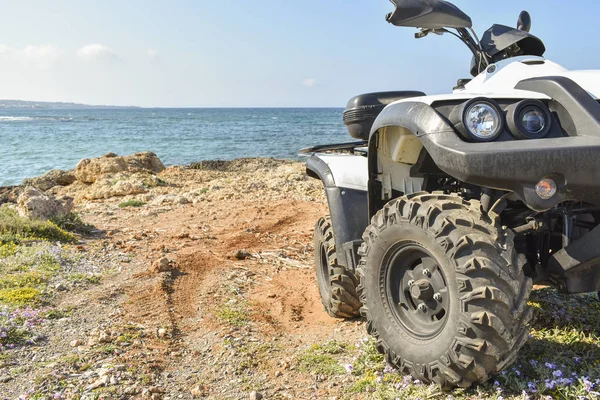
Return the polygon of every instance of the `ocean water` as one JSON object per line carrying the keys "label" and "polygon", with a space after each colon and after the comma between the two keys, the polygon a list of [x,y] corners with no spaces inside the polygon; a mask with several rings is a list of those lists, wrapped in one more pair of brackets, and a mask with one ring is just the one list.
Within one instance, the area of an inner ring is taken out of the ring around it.
{"label": "ocean water", "polygon": [[40,175],[52,169],[72,169],[81,158],[97,157],[109,152],[123,155],[144,151],[154,151],[166,165],[181,165],[203,160],[216,159],[227,160],[243,157],[297,158],[298,150],[312,145],[352,141],[342,121],[342,109],[92,109],[70,110],[28,109],[0,109],[0,186],[20,184],[24,178]]}

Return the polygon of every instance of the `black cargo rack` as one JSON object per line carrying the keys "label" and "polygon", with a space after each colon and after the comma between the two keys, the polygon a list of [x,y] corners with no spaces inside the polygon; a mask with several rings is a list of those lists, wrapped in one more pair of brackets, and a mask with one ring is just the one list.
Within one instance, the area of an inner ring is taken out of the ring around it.
{"label": "black cargo rack", "polygon": [[[339,151],[358,152],[366,154],[367,152],[366,148],[368,145],[368,141],[354,141],[356,142],[351,142],[335,144],[319,145],[306,148],[300,150],[300,154],[304,154],[319,153],[333,151]],[[360,150],[358,149],[362,147],[366,149]]]}

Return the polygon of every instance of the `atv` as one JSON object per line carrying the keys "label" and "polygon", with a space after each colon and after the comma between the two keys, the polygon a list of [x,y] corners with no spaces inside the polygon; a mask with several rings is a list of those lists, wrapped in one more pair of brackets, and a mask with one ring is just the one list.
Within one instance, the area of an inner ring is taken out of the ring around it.
{"label": "atv", "polygon": [[438,0],[391,0],[396,9],[385,17],[393,25],[420,29],[415,37],[450,34],[462,40],[472,53],[471,79],[460,79],[451,94],[430,96],[412,91],[369,93],[351,99],[342,117],[354,142],[305,148],[308,175],[323,181],[331,215],[318,221],[314,233],[316,274],[323,303],[330,316],[345,318],[364,316],[368,330],[391,366],[424,382],[436,382],[444,388],[482,383],[511,364],[528,338],[532,311],[527,304],[533,284],[547,284],[569,294],[597,292],[600,284],[600,71],[570,71],[545,58],[544,42],[530,33],[531,17],[525,10],[519,17],[517,29],[495,24],[479,40],[467,15],[449,2]]}

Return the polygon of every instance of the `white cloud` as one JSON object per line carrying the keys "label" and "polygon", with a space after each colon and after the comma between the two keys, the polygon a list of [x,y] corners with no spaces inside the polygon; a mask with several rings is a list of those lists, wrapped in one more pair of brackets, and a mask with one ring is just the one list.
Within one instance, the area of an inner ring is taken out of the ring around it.
{"label": "white cloud", "polygon": [[[32,63],[43,69],[51,68],[58,60],[62,56],[62,52],[58,47],[48,44],[46,45],[28,45],[17,53],[28,62]],[[4,48],[0,48],[0,52],[9,52],[12,50],[6,46]]]}
{"label": "white cloud", "polygon": [[317,79],[311,78],[307,78],[302,81],[302,85],[306,87],[310,88],[315,86],[317,82]]}
{"label": "white cloud", "polygon": [[77,55],[79,59],[85,62],[92,62],[107,61],[118,60],[119,58],[112,48],[102,44],[96,43],[94,44],[89,44],[82,47],[78,50]]}
{"label": "white cloud", "polygon": [[151,60],[155,60],[159,58],[159,51],[153,48],[150,48],[145,51],[146,56]]}
{"label": "white cloud", "polygon": [[4,44],[0,44],[0,54],[4,54],[8,53],[12,50],[9,46]]}

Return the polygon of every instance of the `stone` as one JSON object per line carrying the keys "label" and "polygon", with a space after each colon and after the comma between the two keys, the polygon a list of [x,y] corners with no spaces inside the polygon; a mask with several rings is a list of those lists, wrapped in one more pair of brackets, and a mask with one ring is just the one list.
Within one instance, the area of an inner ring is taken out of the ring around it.
{"label": "stone", "polygon": [[9,382],[13,380],[13,377],[12,377],[8,375],[3,375],[5,376],[0,376],[0,383],[5,383]]}
{"label": "stone", "polygon": [[157,332],[157,336],[160,338],[164,338],[166,337],[168,332],[167,331],[165,328],[159,328]]}
{"label": "stone", "polygon": [[249,399],[252,400],[260,400],[264,397],[261,394],[255,391],[251,391],[253,392],[250,392]]}
{"label": "stone", "polygon": [[153,263],[150,269],[152,273],[157,273],[169,271],[171,262],[167,257],[163,257]]}
{"label": "stone", "polygon": [[19,215],[33,219],[48,220],[54,217],[64,216],[70,213],[73,209],[73,199],[69,197],[56,198],[54,195],[46,194],[40,190],[32,187],[29,187],[20,194],[17,200],[17,210]]}
{"label": "stone", "polygon": [[165,169],[164,165],[154,153],[150,152],[143,152],[128,156],[118,156],[114,153],[110,153],[102,157],[81,160],[75,168],[74,173],[78,181],[86,183],[94,183],[106,175],[124,172],[134,173],[157,174]]}
{"label": "stone", "polygon": [[67,291],[68,289],[67,285],[66,285],[63,283],[59,283],[55,285],[55,290],[60,291]]}
{"label": "stone", "polygon": [[78,347],[83,345],[83,342],[81,340],[77,339],[70,342],[71,347]]}
{"label": "stone", "polygon": [[238,250],[233,254],[233,258],[237,259],[238,260],[245,260],[251,257],[251,255],[247,250],[243,249],[239,250]]}
{"label": "stone", "polygon": [[196,386],[190,390],[190,392],[193,398],[198,398],[202,396],[203,395],[203,391],[201,387],[200,386]]}
{"label": "stone", "polygon": [[36,188],[44,192],[54,187],[59,186],[66,186],[70,185],[76,181],[76,177],[73,171],[57,170],[52,170],[41,176],[24,180],[23,183],[24,186],[31,186]]}
{"label": "stone", "polygon": [[109,343],[112,341],[110,333],[105,331],[100,333],[98,340],[101,343]]}

